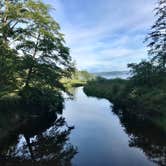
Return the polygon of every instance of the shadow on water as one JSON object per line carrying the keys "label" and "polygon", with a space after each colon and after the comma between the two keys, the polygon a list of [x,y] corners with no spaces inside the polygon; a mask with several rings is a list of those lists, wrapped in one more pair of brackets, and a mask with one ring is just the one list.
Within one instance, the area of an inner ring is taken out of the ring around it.
{"label": "shadow on water", "polygon": [[[13,115],[9,118],[9,114],[8,117],[4,117],[6,120],[6,127],[3,128],[1,124],[0,129],[1,133],[0,140],[0,161],[1,165],[8,166],[12,165],[13,166],[26,166],[36,165],[34,166],[43,165],[47,165],[66,166],[71,165],[71,161],[74,156],[77,152],[75,147],[69,143],[69,136],[73,127],[69,127],[66,122],[64,118],[60,116],[59,117],[53,112],[46,113],[39,115],[33,115],[28,117],[20,123],[19,119],[16,121]],[[8,128],[7,127],[10,124],[12,124],[11,121],[15,121],[15,125],[11,126],[9,131],[7,132]],[[19,122],[19,125],[16,124]],[[1,115],[1,119],[2,117],[3,115]],[[3,125],[4,127],[4,122]]]}
{"label": "shadow on water", "polygon": [[113,107],[113,112],[117,114],[119,118],[121,123],[123,126],[126,133],[128,134],[129,138],[129,147],[135,147],[141,149],[148,158],[152,161],[158,165],[165,166],[166,164],[166,133],[157,127],[150,123],[139,119],[139,120],[129,114],[119,110],[120,109],[114,108]]}

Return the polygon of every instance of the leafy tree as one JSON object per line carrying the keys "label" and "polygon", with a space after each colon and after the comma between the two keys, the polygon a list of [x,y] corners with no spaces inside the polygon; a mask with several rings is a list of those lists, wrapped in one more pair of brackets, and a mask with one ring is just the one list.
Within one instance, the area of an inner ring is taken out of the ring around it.
{"label": "leafy tree", "polygon": [[69,76],[74,69],[69,52],[69,48],[65,46],[64,35],[59,32],[60,28],[57,22],[53,19],[49,13],[51,8],[49,5],[44,5],[41,1],[29,0],[4,0],[0,2],[0,43],[1,48],[0,59],[1,67],[0,65],[1,77],[1,83],[7,84],[4,80],[10,79],[11,81],[14,77],[13,83],[18,77],[22,82],[21,88],[24,84],[27,87],[31,85],[32,86],[63,87],[59,81],[61,77],[65,76]]}
{"label": "leafy tree", "polygon": [[155,8],[157,18],[154,24],[151,28],[151,30],[147,37],[145,41],[148,42],[148,48],[149,48],[148,52],[151,59],[150,61],[142,61],[141,63],[137,64],[129,64],[128,66],[129,68],[130,66],[132,75],[133,75],[132,80],[136,85],[146,85],[151,86],[155,83],[157,84],[162,82],[165,81],[164,76],[165,78],[166,66],[166,18],[166,0],[159,0],[158,5],[159,6]]}
{"label": "leafy tree", "polygon": [[153,65],[149,62],[145,61],[142,61],[142,62],[138,64],[134,64],[134,63],[128,65],[129,68],[131,68],[131,74],[134,76],[130,79],[134,81],[134,84],[141,85],[152,85],[152,81],[151,79],[153,75],[154,69]]}
{"label": "leafy tree", "polygon": [[69,55],[69,48],[65,46],[64,35],[59,32],[60,28],[57,22],[53,19],[49,13],[50,6],[44,4],[40,1],[29,0],[25,4],[26,9],[25,14],[27,21],[25,27],[21,30],[21,34],[19,34],[17,49],[20,50],[23,57],[24,67],[24,71],[26,71],[25,79],[25,86],[34,85],[47,85],[52,87],[56,86],[57,87],[61,87],[61,83],[59,81],[62,76],[70,75],[73,68],[71,61],[71,57]]}
{"label": "leafy tree", "polygon": [[156,13],[156,16],[157,18],[154,24],[151,29],[150,34],[149,32],[148,36],[146,40],[150,43],[148,44],[149,50],[149,54],[152,58],[152,62],[155,62],[155,64],[159,65],[162,70],[165,70],[166,66],[166,0],[159,0],[158,5],[159,6],[155,9]]}
{"label": "leafy tree", "polygon": [[0,88],[2,91],[2,88],[8,87],[12,85],[13,86],[14,86],[14,82],[16,81],[15,77],[16,71],[17,66],[16,66],[15,62],[18,61],[17,57],[14,51],[7,47],[3,44],[2,40],[0,40]]}

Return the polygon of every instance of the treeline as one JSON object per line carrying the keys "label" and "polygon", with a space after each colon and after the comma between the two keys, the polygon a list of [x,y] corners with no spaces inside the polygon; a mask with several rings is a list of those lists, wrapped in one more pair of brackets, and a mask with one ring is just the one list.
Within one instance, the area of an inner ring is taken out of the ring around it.
{"label": "treeline", "polygon": [[45,4],[38,0],[2,0],[0,3],[0,104],[2,106],[3,101],[8,102],[15,98],[21,100],[22,103],[27,104],[38,106],[40,105],[43,109],[47,108],[51,109],[56,106],[55,102],[63,100],[60,94],[60,90],[66,90],[61,81],[62,77],[71,77],[71,75],[74,70],[74,66],[71,58],[69,54],[69,48],[65,45],[64,35],[60,31],[60,27],[58,23],[54,20],[50,13],[53,11],[51,6]]}
{"label": "treeline", "polygon": [[66,88],[67,89],[70,91],[71,88],[75,87],[84,86],[87,82],[95,79],[96,77],[96,76],[88,72],[83,70],[81,71],[75,70],[72,74],[70,78],[64,77],[61,79],[61,81],[64,85]]}
{"label": "treeline", "polygon": [[99,79],[95,81],[89,82],[89,84],[84,88],[86,93],[90,95],[101,97],[105,97],[110,100],[116,105],[124,108],[122,109],[132,114],[133,114],[142,119],[147,119],[154,122],[162,128],[166,129],[166,72],[166,0],[160,0],[156,9],[155,8],[156,14],[156,20],[149,33],[147,36],[146,41],[148,43],[147,48],[148,46],[149,61],[145,60],[138,64],[129,64],[130,71],[132,76],[129,80],[120,80],[122,79],[109,80]]}

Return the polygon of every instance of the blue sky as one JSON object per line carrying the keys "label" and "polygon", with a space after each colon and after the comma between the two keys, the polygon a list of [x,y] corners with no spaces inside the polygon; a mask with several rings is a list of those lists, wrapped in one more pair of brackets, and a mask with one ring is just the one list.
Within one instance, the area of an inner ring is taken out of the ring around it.
{"label": "blue sky", "polygon": [[43,0],[47,3],[51,4],[56,10],[53,14],[53,17],[57,20],[61,27],[61,31],[65,34],[65,39],[67,44],[70,48],[71,55],[76,62],[77,68],[83,70],[87,70],[91,72],[126,70],[128,63],[137,62],[143,59],[147,58],[147,53],[145,45],[143,42],[146,35],[154,21],[154,14],[153,10],[156,5],[157,0]]}

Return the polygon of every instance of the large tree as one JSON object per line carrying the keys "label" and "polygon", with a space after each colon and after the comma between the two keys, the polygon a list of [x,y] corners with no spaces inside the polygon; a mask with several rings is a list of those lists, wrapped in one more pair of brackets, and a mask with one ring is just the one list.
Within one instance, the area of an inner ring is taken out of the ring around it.
{"label": "large tree", "polygon": [[35,85],[36,84],[54,86],[60,85],[59,81],[61,77],[68,73],[72,69],[71,58],[69,55],[69,49],[65,45],[63,34],[59,33],[60,28],[57,22],[53,19],[49,13],[50,9],[50,6],[44,4],[40,1],[36,2],[32,0],[28,0],[25,4],[27,11],[25,12],[27,17],[28,22],[22,32],[18,40],[19,44],[17,45],[17,49],[21,50],[21,54],[23,55],[25,64],[25,68],[27,72],[25,79],[25,86],[29,86],[30,83]]}
{"label": "large tree", "polygon": [[[0,39],[3,46],[9,50],[12,50],[19,58],[21,62],[19,65],[20,69],[20,75],[22,83],[22,86],[36,86],[63,87],[59,80],[64,76],[69,76],[73,68],[73,67],[69,53],[69,48],[65,46],[64,36],[60,32],[60,28],[58,24],[52,17],[50,14],[51,9],[49,5],[46,5],[40,1],[30,0],[3,0],[0,4],[1,11],[0,22]],[[1,55],[6,58],[5,54]],[[8,62],[4,63],[8,65]],[[13,63],[14,65],[18,63]]]}

